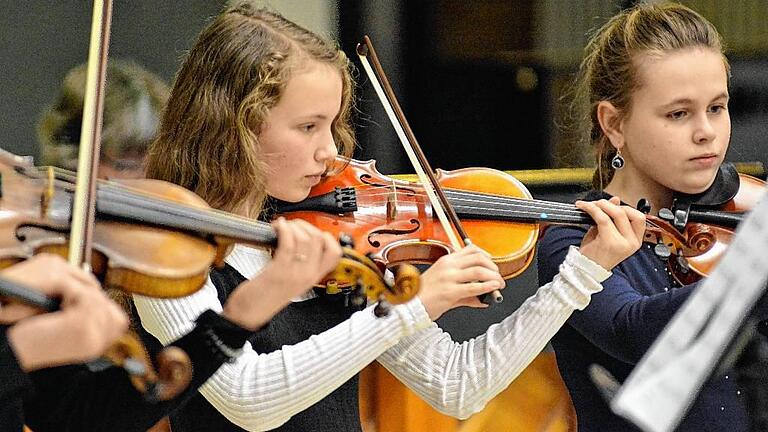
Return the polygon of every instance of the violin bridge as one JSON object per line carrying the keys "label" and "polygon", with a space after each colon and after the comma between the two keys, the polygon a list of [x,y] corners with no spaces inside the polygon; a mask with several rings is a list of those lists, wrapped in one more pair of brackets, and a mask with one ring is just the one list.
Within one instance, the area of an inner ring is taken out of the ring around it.
{"label": "violin bridge", "polygon": [[397,215],[397,187],[394,181],[392,181],[392,192],[388,195],[386,207],[387,218],[389,222],[394,221]]}
{"label": "violin bridge", "polygon": [[50,205],[53,200],[55,193],[54,186],[55,176],[54,172],[53,167],[49,166],[46,171],[47,179],[46,185],[41,196],[41,213],[40,215],[44,220],[47,216]]}

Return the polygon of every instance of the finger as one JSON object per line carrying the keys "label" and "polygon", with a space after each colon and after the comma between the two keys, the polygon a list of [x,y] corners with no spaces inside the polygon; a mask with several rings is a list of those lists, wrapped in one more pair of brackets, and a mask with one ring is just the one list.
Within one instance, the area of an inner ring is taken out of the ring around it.
{"label": "finger", "polygon": [[40,314],[40,309],[31,306],[20,304],[5,304],[0,307],[0,324],[11,324],[28,317],[31,316]]}
{"label": "finger", "polygon": [[58,295],[61,299],[61,309],[67,309],[81,303],[94,296],[106,295],[101,289],[97,290],[93,290],[90,286],[84,284],[72,274],[68,273],[64,273],[57,280]]}
{"label": "finger", "polygon": [[83,285],[91,289],[101,289],[100,284],[93,274],[69,263],[61,257],[57,255],[49,254],[46,253],[37,255],[33,258],[41,257],[40,264],[47,269],[48,273],[53,275],[57,278],[64,274],[69,275]]}
{"label": "finger", "polygon": [[479,300],[478,297],[469,297],[471,298],[462,299],[457,302],[452,309],[458,307],[463,306],[475,308],[486,308],[490,306],[489,304],[486,304]]}
{"label": "finger", "polygon": [[453,259],[452,266],[457,269],[464,269],[481,266],[490,270],[498,272],[498,267],[487,254],[476,251],[454,256]]}
{"label": "finger", "polygon": [[67,273],[75,280],[76,280],[85,287],[89,289],[96,289],[101,290],[101,286],[97,278],[91,273],[77,267],[67,264],[66,268],[68,269]]}
{"label": "finger", "polygon": [[320,237],[323,245],[322,251],[321,268],[325,274],[329,273],[336,268],[342,255],[342,250],[338,241],[329,233],[326,232]]}
{"label": "finger", "polygon": [[633,235],[633,231],[626,214],[619,205],[617,205],[606,200],[600,200],[595,203],[601,209],[613,220],[613,224],[621,235],[626,238],[629,236]]}
{"label": "finger", "polygon": [[274,254],[274,259],[286,263],[293,259],[296,249],[296,245],[292,230],[288,227],[284,218],[281,217],[271,223],[276,232],[278,239],[278,244]]}
{"label": "finger", "polygon": [[606,235],[616,230],[612,220],[604,211],[593,202],[587,201],[576,201],[575,206],[589,215],[593,220],[598,229],[598,231]]}
{"label": "finger", "polygon": [[470,245],[463,247],[459,252],[466,255],[479,254],[485,256],[489,258],[491,257],[491,254],[486,251],[478,246],[474,244],[470,244]]}
{"label": "finger", "polygon": [[296,250],[293,258],[294,262],[307,266],[311,269],[315,269],[319,268],[322,257],[322,249],[323,245],[320,240],[320,236],[321,232],[315,227],[303,220],[295,220],[288,222],[294,234],[296,241]]}
{"label": "finger", "polygon": [[479,282],[475,282],[463,283],[461,287],[465,295],[460,296],[463,298],[470,298],[470,297],[483,295],[491,292],[500,288],[497,280],[492,280]]}
{"label": "finger", "polygon": [[487,282],[492,281],[496,282],[496,290],[503,286],[500,281],[503,280],[497,270],[492,270],[478,266],[461,270],[456,273],[456,281],[460,283],[479,282]]}
{"label": "finger", "polygon": [[642,212],[628,206],[622,207],[626,213],[636,237],[636,242],[641,243],[644,238],[646,226],[646,215]]}

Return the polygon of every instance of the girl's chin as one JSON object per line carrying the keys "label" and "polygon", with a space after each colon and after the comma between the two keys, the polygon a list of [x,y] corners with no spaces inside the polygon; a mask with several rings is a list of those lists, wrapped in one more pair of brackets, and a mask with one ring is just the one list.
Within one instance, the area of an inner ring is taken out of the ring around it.
{"label": "girl's chin", "polygon": [[714,175],[703,178],[698,179],[691,179],[687,181],[678,188],[674,189],[677,191],[686,194],[692,195],[699,194],[705,191],[710,188],[713,183],[715,179]]}
{"label": "girl's chin", "polygon": [[269,196],[278,200],[291,203],[296,203],[300,202],[304,200],[309,196],[310,190],[309,188],[301,188],[301,190],[298,189],[294,191],[285,192],[281,193],[268,193]]}

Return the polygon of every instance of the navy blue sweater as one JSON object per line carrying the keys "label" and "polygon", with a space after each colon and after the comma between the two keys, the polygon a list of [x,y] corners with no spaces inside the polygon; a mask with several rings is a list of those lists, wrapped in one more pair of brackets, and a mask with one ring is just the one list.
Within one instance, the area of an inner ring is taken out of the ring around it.
{"label": "navy blue sweater", "polygon": [[[601,365],[622,383],[696,285],[679,287],[666,270],[666,262],[657,257],[649,245],[643,245],[637,252],[614,269],[612,276],[603,282],[603,291],[592,296],[590,304],[582,311],[576,311],[551,341],[556,353],[558,367],[574,403],[580,432],[605,431],[632,431],[639,430],[623,419],[613,414],[603,398],[589,378],[588,369],[592,363]],[[740,391],[731,373],[721,377],[714,378],[705,386],[677,430],[682,431],[718,431],[739,432],[749,430],[749,422]],[[553,280],[570,246],[580,244],[587,227],[549,227],[539,245],[538,257],[539,283],[544,284]]]}

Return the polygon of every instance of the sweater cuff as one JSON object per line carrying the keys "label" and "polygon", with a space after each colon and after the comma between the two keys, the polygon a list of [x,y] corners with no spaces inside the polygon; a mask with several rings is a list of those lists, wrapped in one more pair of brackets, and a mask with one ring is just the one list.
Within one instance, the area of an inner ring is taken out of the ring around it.
{"label": "sweater cuff", "polygon": [[229,347],[233,349],[240,349],[254,332],[244,328],[226,318],[220,314],[208,309],[201,314],[195,321],[198,327],[211,329],[218,338]]}
{"label": "sweater cuff", "polygon": [[598,282],[601,283],[610,277],[612,273],[585,256],[581,254],[578,247],[571,245],[566,258],[566,262],[575,268],[580,270]]}

